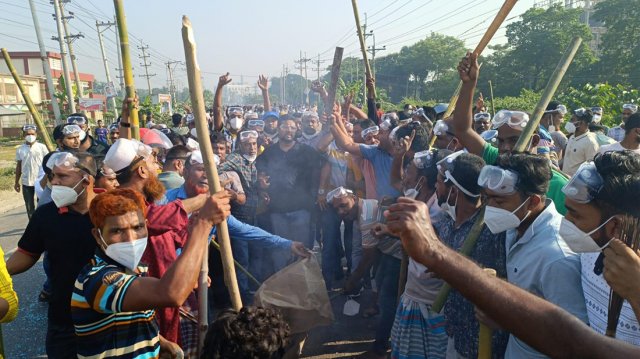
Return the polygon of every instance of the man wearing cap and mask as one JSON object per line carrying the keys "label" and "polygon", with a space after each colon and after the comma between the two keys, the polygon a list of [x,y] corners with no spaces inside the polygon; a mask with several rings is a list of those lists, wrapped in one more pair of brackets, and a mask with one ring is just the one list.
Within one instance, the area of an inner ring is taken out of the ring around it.
{"label": "man wearing cap and mask", "polygon": [[581,108],[574,111],[571,120],[565,124],[565,128],[569,134],[573,134],[568,140],[563,161],[562,168],[563,172],[570,176],[572,176],[581,164],[592,159],[598,153],[599,145],[595,134],[589,130],[589,125],[592,121],[593,117],[591,110]]}
{"label": "man wearing cap and mask", "polygon": [[109,146],[105,143],[96,140],[91,136],[89,132],[88,121],[87,117],[81,113],[75,113],[67,116],[67,124],[75,124],[81,127],[82,132],[79,133],[80,145],[79,150],[87,152],[92,154],[97,157],[103,157],[105,156]]}
{"label": "man wearing cap and mask", "polygon": [[91,155],[86,153],[57,152],[50,157],[46,164],[52,171],[51,183],[53,201],[36,209],[23,234],[18,243],[18,250],[7,260],[7,269],[12,276],[21,273],[32,267],[38,260],[43,252],[47,251],[50,263],[49,276],[51,288],[51,296],[49,301],[46,349],[49,358],[75,358],[77,354],[76,339],[70,309],[70,305],[75,278],[93,255],[96,249],[96,243],[91,238],[91,223],[88,212],[90,204],[96,195],[94,191],[94,180],[96,173],[96,164]]}
{"label": "man wearing cap and mask", "polygon": [[607,136],[612,138],[616,141],[622,141],[625,135],[624,127],[627,120],[630,116],[638,111],[638,104],[624,104],[622,108],[622,122],[617,126],[613,127],[608,131]]}
{"label": "man wearing cap and mask", "polygon": [[607,145],[601,146],[599,150],[600,153],[603,153],[611,151],[618,151],[629,150],[634,152],[640,155],[640,114],[637,113],[630,116],[625,124],[625,136],[622,141]]}
{"label": "man wearing cap and mask", "polygon": [[[71,150],[79,150],[83,131],[78,125],[74,124],[58,125],[54,131],[54,138],[57,144],[59,149],[64,151]],[[59,126],[59,135],[56,134],[56,130]]]}
{"label": "man wearing cap and mask", "polygon": [[[485,223],[492,233],[506,233],[506,261],[508,281],[559,306],[584,322],[588,323],[585,303],[580,280],[580,257],[569,249],[562,237],[560,228],[563,216],[556,211],[554,203],[546,198],[551,172],[550,163],[543,157],[526,154],[506,154],[500,156],[496,166],[490,165],[483,168],[477,183],[483,187],[487,202],[484,218]],[[505,356],[507,358],[531,358],[544,356],[511,335]]]}
{"label": "man wearing cap and mask", "polygon": [[235,151],[236,142],[236,138],[238,134],[243,127],[244,123],[244,111],[242,108],[237,106],[229,107],[226,112],[227,119],[225,127],[222,99],[223,88],[233,80],[231,78],[227,72],[225,75],[220,76],[214,95],[214,103],[212,108],[214,120],[212,131],[223,133],[227,141],[231,143],[231,152]]}
{"label": "man wearing cap and mask", "polygon": [[[478,184],[478,178],[482,168],[486,163],[478,156],[461,151],[457,151],[449,155],[437,163],[438,174],[435,187],[438,203],[445,214],[434,226],[437,236],[450,247],[459,251],[464,244],[482,209],[481,188]],[[477,357],[479,324],[473,311],[473,305],[457,291],[453,290],[449,297],[444,309],[447,320],[446,328],[449,337],[446,354],[456,357],[473,358]],[[498,277],[506,278],[505,253],[505,234],[493,234],[485,224],[481,230],[474,248],[469,257],[483,267],[496,269]],[[500,331],[495,331],[492,342],[494,353],[503,353],[506,346],[508,335]]]}
{"label": "man wearing cap and mask", "polygon": [[551,101],[547,107],[540,122],[540,126],[544,127],[551,135],[554,145],[551,150],[555,152],[558,160],[562,160],[567,141],[567,137],[561,130],[564,116],[567,112],[566,107],[555,101]]}
{"label": "man wearing cap and mask", "polygon": [[625,299],[617,326],[616,338],[636,346],[640,346],[640,294],[638,290],[640,274],[640,256],[619,239],[623,230],[621,220],[623,216],[640,218],[640,212],[637,200],[640,195],[640,156],[630,151],[614,151],[596,155],[594,161],[583,163],[563,190],[566,195],[566,206],[568,211],[560,227],[560,234],[572,250],[581,254],[582,287],[587,305],[587,312],[590,326],[598,333],[604,334],[607,328],[609,299],[611,289]]}
{"label": "man wearing cap and mask", "polygon": [[[188,220],[188,214],[201,208],[210,195],[202,194],[190,199],[172,201],[167,203],[164,193],[165,189],[157,177],[159,167],[154,153],[150,147],[138,141],[121,138],[114,143],[109,150],[104,160],[104,165],[114,171],[121,188],[129,188],[142,193],[148,206],[146,215],[149,232],[149,240],[142,259],[149,267],[148,274],[156,278],[161,278],[172,263],[176,260],[178,249],[183,247],[187,238],[186,231]],[[179,342],[179,310],[175,308],[165,308],[157,312],[157,316],[161,334],[168,340],[172,342]],[[213,196],[219,200],[225,200],[230,196],[225,192],[221,192]]]}
{"label": "man wearing cap and mask", "polygon": [[[469,152],[482,157],[489,166],[496,163],[499,154],[510,153],[520,137],[529,120],[529,115],[521,111],[511,111],[503,110],[495,114],[492,123],[492,129],[497,130],[497,147],[486,141],[472,129],[473,116],[472,112],[473,96],[479,74],[479,66],[477,62],[477,55],[470,53],[461,60],[458,67],[458,73],[463,83],[453,116],[452,127],[453,131],[462,144]],[[564,207],[564,195],[561,190],[567,182],[567,177],[560,172],[552,169],[552,176],[546,196],[554,201],[555,206],[559,213],[563,214],[567,211]],[[536,132],[531,137],[529,146],[524,152],[537,153],[536,147],[540,141],[540,136]]]}
{"label": "man wearing cap and mask", "polygon": [[16,149],[16,164],[14,189],[18,192],[22,191],[24,202],[29,220],[35,210],[34,195],[35,197],[35,186],[39,170],[42,165],[44,156],[50,153],[45,145],[37,141],[37,126],[30,124],[26,124],[22,130],[25,142]]}
{"label": "man wearing cap and mask", "polygon": [[[228,228],[235,260],[245,268],[249,268],[248,241],[259,241],[268,246],[280,249],[285,249],[296,255],[307,256],[303,243],[294,242],[271,234],[257,227],[241,222],[232,215],[227,218]],[[181,187],[167,192],[167,199],[171,201],[176,200],[184,200],[198,196],[209,191],[209,186],[206,172],[200,151],[194,151],[187,160],[185,166],[185,182]],[[252,299],[249,290],[247,274],[239,270],[236,273],[244,304],[251,303]],[[226,291],[220,270],[213,279],[219,286],[214,285],[212,289],[225,295]],[[219,256],[216,249],[212,247],[210,256],[211,268],[221,268]],[[239,194],[232,190],[228,190],[231,195],[231,201],[235,200],[238,195],[244,196],[244,192]]]}
{"label": "man wearing cap and mask", "polygon": [[229,214],[228,202],[215,200],[210,197],[194,219],[181,255],[167,270],[161,278],[146,277],[146,265],[140,260],[148,242],[149,231],[146,224],[145,214],[147,206],[141,194],[130,189],[118,189],[96,196],[90,207],[89,213],[93,227],[91,231],[94,241],[98,248],[90,263],[86,265],[78,275],[71,301],[72,315],[78,342],[78,357],[159,357],[161,352],[168,352],[172,358],[179,357],[180,350],[176,344],[168,343],[160,336],[155,319],[155,311],[165,307],[178,307],[183,303],[196,284],[203,255],[207,245],[207,238],[212,226],[224,220]]}

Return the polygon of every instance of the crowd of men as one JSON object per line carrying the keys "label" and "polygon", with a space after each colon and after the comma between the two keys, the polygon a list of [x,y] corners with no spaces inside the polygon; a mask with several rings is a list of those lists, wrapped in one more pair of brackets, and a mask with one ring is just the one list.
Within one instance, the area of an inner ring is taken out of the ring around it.
{"label": "crowd of men", "polygon": [[[572,109],[551,101],[533,135],[520,147],[521,138],[532,118],[523,108],[487,113],[482,97],[474,101],[479,71],[476,57],[469,53],[457,66],[462,85],[453,115],[445,117],[447,104],[383,112],[374,100],[375,79],[367,80],[367,113],[353,104],[351,95],[320,114],[317,107],[271,106],[266,77],[257,81],[265,102],[259,106],[235,106],[221,103],[223,88],[232,81],[228,74],[220,77],[207,124],[223,191],[212,195],[193,113],[173,114],[170,126],[157,124],[149,117],[137,140],[132,139],[129,112],[136,100],[125,101],[121,118],[106,128],[100,120],[92,132],[85,114],[72,114],[52,132],[58,149],[52,153],[37,141],[38,129],[30,124],[23,128],[25,142],[17,149],[15,189],[23,193],[29,222],[15,252],[0,269],[0,314],[5,322],[15,317],[18,303],[9,278],[30,269],[42,256],[47,278],[38,299],[49,302],[46,348],[49,358],[96,357],[152,358],[163,352],[195,358],[198,344],[198,297],[194,289],[205,250],[209,252],[210,284],[208,305],[212,323],[201,358],[280,358],[288,348],[289,328],[277,310],[251,306],[253,294],[261,282],[315,248],[321,252],[321,268],[327,290],[357,296],[365,288],[373,288],[377,300],[358,314],[377,317],[373,346],[362,358],[396,358],[477,358],[481,324],[493,328],[490,349],[494,358],[579,357],[630,357],[640,355],[640,256],[624,242],[623,217],[640,218],[640,115],[636,104],[624,104],[620,125],[609,129],[600,124],[604,108]],[[231,310],[217,246],[215,224],[228,223],[233,255],[241,269],[236,272],[244,308],[239,312]],[[610,291],[624,298],[615,340],[606,338]],[[326,101],[328,93],[318,81],[311,86]],[[484,274],[480,268],[495,269],[497,279]]]}

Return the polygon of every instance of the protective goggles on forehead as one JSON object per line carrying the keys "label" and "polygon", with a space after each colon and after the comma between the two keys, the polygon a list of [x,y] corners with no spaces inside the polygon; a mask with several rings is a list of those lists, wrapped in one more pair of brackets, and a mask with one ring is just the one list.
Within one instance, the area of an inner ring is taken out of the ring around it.
{"label": "protective goggles on forehead", "polygon": [[414,154],[413,163],[417,169],[423,169],[430,166],[435,158],[436,158],[437,153],[437,149],[436,151],[428,150],[424,150],[426,151],[421,151]]}
{"label": "protective goggles on forehead", "polygon": [[37,126],[33,124],[27,124],[23,126],[22,129],[23,133],[25,131],[32,130],[37,131]]}
{"label": "protective goggles on forehead", "polygon": [[598,172],[594,162],[586,162],[581,164],[576,173],[562,189],[565,196],[579,203],[587,203],[593,200],[598,193],[602,189],[604,182],[601,176]]}
{"label": "protective goggles on forehead", "polygon": [[350,122],[346,122],[345,124],[345,128],[349,130],[353,130],[353,124]]}
{"label": "protective goggles on forehead", "polygon": [[603,108],[601,107],[592,107],[591,110],[594,114],[599,114],[600,116],[603,112]]}
{"label": "protective goggles on forehead", "polygon": [[302,115],[302,120],[311,119],[313,118],[317,120],[319,117],[317,113],[316,112],[308,111],[304,111]]}
{"label": "protective goggles on forehead", "polygon": [[624,104],[623,107],[623,109],[627,109],[635,113],[638,110],[638,106],[634,104]]}
{"label": "protective goggles on forehead", "polygon": [[583,117],[586,113],[587,110],[584,108],[579,108],[575,110],[574,111],[573,113],[578,117]]}
{"label": "protective goggles on forehead", "polygon": [[497,112],[493,119],[492,129],[497,129],[506,124],[514,129],[524,129],[529,120],[529,116],[526,112],[516,111],[502,110]]}
{"label": "protective goggles on forehead", "polygon": [[387,114],[383,114],[381,118],[381,121],[384,121],[388,119],[391,120],[398,120],[398,117],[396,113],[385,113]]}
{"label": "protective goggles on forehead", "polygon": [[244,112],[242,108],[238,107],[230,107],[228,110],[229,115],[233,115],[231,114],[238,115],[242,115]]}
{"label": "protective goggles on forehead", "polygon": [[370,135],[375,136],[379,134],[379,129],[381,129],[377,126],[373,126],[362,130],[362,131],[361,135],[363,139]]}
{"label": "protective goggles on forehead", "polygon": [[430,120],[426,114],[425,115],[424,109],[420,108],[419,109],[414,112],[413,112],[412,116],[416,116],[424,118],[422,119]]}
{"label": "protective goggles on forehead", "polygon": [[391,127],[392,125],[390,117],[385,119],[380,123],[379,128],[383,130],[388,131]]}
{"label": "protective goggles on forehead", "polygon": [[443,159],[437,162],[437,168],[440,173],[445,177],[445,182],[451,181],[456,187],[468,196],[476,198],[480,196],[480,194],[474,194],[459,184],[452,174],[454,170],[455,166],[455,161],[458,157],[467,151],[461,150],[451,154]]}
{"label": "protective goggles on forehead", "polygon": [[254,112],[247,112],[244,116],[245,119],[248,120],[254,120],[259,118],[258,114]]}
{"label": "protective goggles on forehead", "polygon": [[434,135],[439,136],[447,134],[449,134],[454,135],[449,132],[449,128],[447,124],[442,120],[437,120],[433,128],[433,131]]}
{"label": "protective goggles on forehead", "polygon": [[116,177],[116,174],[111,168],[104,166],[100,169],[100,175],[103,177],[109,178],[111,179]]}
{"label": "protective goggles on forehead", "polygon": [[263,129],[265,125],[264,121],[260,120],[250,120],[248,123],[248,127],[251,128],[258,128]]}
{"label": "protective goggles on forehead", "polygon": [[341,186],[329,192],[326,196],[327,202],[331,202],[334,198],[343,198],[353,194],[353,191],[352,191]]}
{"label": "protective goggles on forehead", "polygon": [[258,134],[257,131],[251,130],[247,130],[249,131],[244,131],[240,133],[240,138],[241,142],[247,141],[251,139],[256,139],[258,138]]}
{"label": "protective goggles on forehead", "polygon": [[81,116],[69,116],[67,119],[67,123],[72,124],[86,124],[87,122],[86,118]]}
{"label": "protective goggles on forehead", "polygon": [[94,173],[79,163],[79,159],[71,153],[67,152],[57,152],[50,156],[46,164],[47,168],[51,170],[55,167],[62,168],[66,170],[81,170],[89,174],[93,175]]}
{"label": "protective goggles on forehead", "polygon": [[74,134],[81,134],[79,133],[83,130],[77,125],[73,124],[71,125],[67,125],[63,127],[62,132],[64,136],[68,136]]}
{"label": "protective goggles on forehead", "polygon": [[498,131],[496,130],[488,130],[479,135],[485,140],[485,142],[492,144],[496,144],[498,141],[497,137],[498,133]]}
{"label": "protective goggles on forehead", "polygon": [[548,110],[543,113],[552,113],[557,112],[563,115],[564,115],[567,113],[567,109],[566,106],[562,105],[559,105],[555,108],[557,109],[549,110]]}
{"label": "protective goggles on forehead", "polygon": [[474,121],[489,121],[490,119],[491,118],[489,113],[485,112],[479,112],[474,115]]}
{"label": "protective goggles on forehead", "polygon": [[487,165],[482,168],[478,178],[477,184],[482,187],[501,194],[508,195],[517,192],[518,174],[512,171],[495,166]]}
{"label": "protective goggles on forehead", "polygon": [[109,127],[109,131],[113,133],[114,132],[119,132],[119,126],[116,124],[114,124]]}

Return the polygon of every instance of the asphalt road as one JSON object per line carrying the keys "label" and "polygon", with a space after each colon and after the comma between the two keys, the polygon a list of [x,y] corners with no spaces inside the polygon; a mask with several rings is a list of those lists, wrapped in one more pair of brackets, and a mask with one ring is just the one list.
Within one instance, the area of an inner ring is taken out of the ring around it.
{"label": "asphalt road", "polygon": [[[13,277],[14,288],[18,294],[20,303],[20,310],[17,318],[14,322],[2,325],[2,333],[4,342],[6,358],[46,358],[45,349],[45,342],[47,319],[47,304],[39,302],[37,298],[44,280],[44,274],[41,260],[29,271]],[[315,329],[310,332],[305,344],[302,357],[310,359],[339,358],[351,358],[367,350],[373,341],[375,326],[377,318],[363,318],[359,316],[349,317],[342,315],[342,308],[346,300],[346,296],[333,294],[332,304],[336,319],[332,325]],[[28,222],[24,207],[20,207],[0,215],[0,245],[3,249],[7,259],[15,248]],[[357,301],[361,303],[363,309],[371,299],[370,291],[365,291]]]}

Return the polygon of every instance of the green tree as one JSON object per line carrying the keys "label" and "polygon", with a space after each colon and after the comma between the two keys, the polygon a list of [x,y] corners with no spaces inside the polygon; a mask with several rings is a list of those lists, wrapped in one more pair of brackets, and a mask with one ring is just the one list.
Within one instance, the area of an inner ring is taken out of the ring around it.
{"label": "green tree", "polygon": [[587,84],[579,88],[568,88],[555,98],[569,108],[567,109],[588,108],[598,106],[603,108],[603,114],[602,123],[608,126],[615,126],[621,121],[622,105],[625,103],[640,103],[640,91],[624,85],[619,84],[615,85],[605,84]]}

